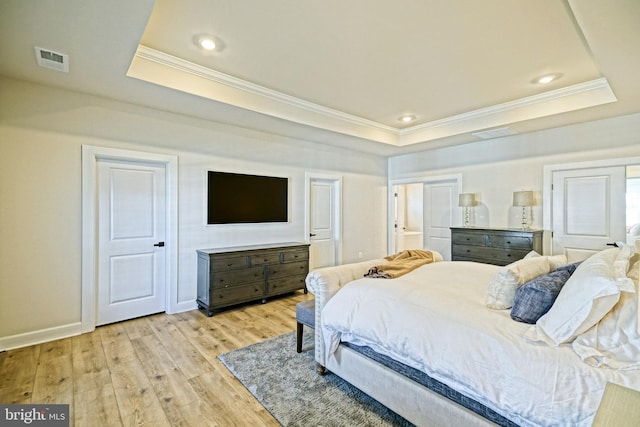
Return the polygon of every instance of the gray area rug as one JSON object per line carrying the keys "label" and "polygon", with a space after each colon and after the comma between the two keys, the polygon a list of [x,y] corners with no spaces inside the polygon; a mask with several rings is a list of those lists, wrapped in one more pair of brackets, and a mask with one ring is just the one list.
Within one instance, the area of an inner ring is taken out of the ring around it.
{"label": "gray area rug", "polygon": [[405,426],[409,427],[413,425],[332,373],[322,376],[317,373],[313,350],[313,332],[305,328],[302,354],[295,351],[295,333],[291,332],[259,343],[220,355],[219,359],[233,374],[283,426]]}

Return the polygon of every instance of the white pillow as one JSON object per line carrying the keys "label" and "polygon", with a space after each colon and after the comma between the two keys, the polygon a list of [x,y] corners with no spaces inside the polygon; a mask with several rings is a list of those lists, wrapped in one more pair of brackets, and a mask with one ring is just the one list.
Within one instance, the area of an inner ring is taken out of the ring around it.
{"label": "white pillow", "polygon": [[619,301],[621,286],[628,291],[629,281],[616,281],[614,264],[621,250],[617,247],[596,253],[581,263],[566,283],[549,311],[539,319],[537,323],[527,331],[526,337],[533,341],[542,341],[552,346],[557,346],[563,343],[570,342],[600,321],[612,308]]}
{"label": "white pillow", "polygon": [[619,301],[607,315],[596,325],[577,337],[572,344],[573,349],[584,362],[595,367],[603,367],[615,369],[640,369],[640,334],[637,329],[637,292],[622,292]]}
{"label": "white pillow", "polygon": [[[554,255],[545,257],[549,260],[550,270],[551,272],[567,264],[568,262],[566,255]],[[532,250],[523,257],[523,259],[528,259],[537,257],[541,257],[543,255],[538,254],[536,251]]]}
{"label": "white pillow", "polygon": [[547,256],[549,263],[551,272],[565,265],[567,265],[568,261],[566,255],[556,255],[552,256]]}
{"label": "white pillow", "polygon": [[550,272],[548,257],[535,256],[517,261],[502,268],[495,274],[488,286],[486,301],[486,305],[491,308],[498,309],[507,309],[512,307],[517,289],[525,283],[537,277]]}

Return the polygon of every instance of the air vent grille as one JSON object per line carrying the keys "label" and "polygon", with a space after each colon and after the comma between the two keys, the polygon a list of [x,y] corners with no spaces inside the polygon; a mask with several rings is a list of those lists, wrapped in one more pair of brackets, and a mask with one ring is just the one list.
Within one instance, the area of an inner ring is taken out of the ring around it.
{"label": "air vent grille", "polygon": [[35,47],[35,51],[37,62],[39,66],[63,72],[69,72],[69,59],[68,55],[62,53],[56,52],[38,47]]}
{"label": "air vent grille", "polygon": [[471,134],[482,139],[489,139],[501,137],[506,136],[513,135],[516,133],[507,127],[497,128],[473,133]]}

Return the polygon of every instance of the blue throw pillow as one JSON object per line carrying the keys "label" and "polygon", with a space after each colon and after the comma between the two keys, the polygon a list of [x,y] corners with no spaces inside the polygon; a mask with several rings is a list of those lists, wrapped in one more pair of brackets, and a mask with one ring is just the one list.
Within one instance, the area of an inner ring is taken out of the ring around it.
{"label": "blue throw pillow", "polygon": [[551,308],[557,297],[560,291],[573,272],[566,268],[562,267],[552,272],[538,277],[522,285],[516,292],[513,306],[510,314],[512,319],[521,322],[533,324]]}
{"label": "blue throw pillow", "polygon": [[570,264],[567,264],[558,268],[555,270],[553,271],[568,271],[571,275],[582,262],[583,261],[581,261]]}

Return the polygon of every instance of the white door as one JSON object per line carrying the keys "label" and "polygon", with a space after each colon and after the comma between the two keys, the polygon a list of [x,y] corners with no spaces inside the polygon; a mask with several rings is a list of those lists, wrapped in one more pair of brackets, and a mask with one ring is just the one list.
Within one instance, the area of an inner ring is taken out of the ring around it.
{"label": "white door", "polygon": [[625,187],[626,175],[624,166],[614,166],[585,169],[559,170],[553,172],[552,181],[552,205],[553,253],[566,253],[570,262],[581,260],[596,252],[606,248],[613,242],[625,241]]}
{"label": "white door", "polygon": [[310,254],[310,269],[332,266],[337,264],[336,256],[337,252],[337,234],[338,226],[337,222],[339,209],[339,198],[337,195],[337,181],[333,180],[315,179],[311,179],[309,185],[309,232]]}
{"label": "white door", "polygon": [[457,181],[432,184],[425,184],[424,191],[425,248],[439,252],[445,260],[451,260],[451,235],[450,228],[453,224],[454,208],[456,202],[458,190],[458,186]]}
{"label": "white door", "polygon": [[98,254],[97,325],[105,324],[165,311],[166,259],[164,246],[166,214],[166,186],[164,166],[145,163],[111,161],[101,160],[98,164]]}
{"label": "white door", "polygon": [[406,194],[404,185],[398,185],[393,188],[394,198],[394,240],[393,253],[397,253],[405,249],[404,234],[406,229],[405,220],[405,216]]}

